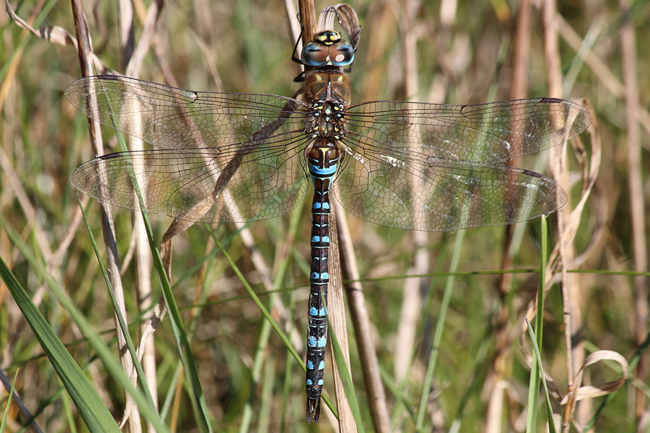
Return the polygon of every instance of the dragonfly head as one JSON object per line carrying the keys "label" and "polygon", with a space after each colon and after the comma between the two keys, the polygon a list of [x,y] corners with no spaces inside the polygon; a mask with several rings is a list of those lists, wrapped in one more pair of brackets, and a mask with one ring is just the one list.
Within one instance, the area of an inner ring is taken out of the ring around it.
{"label": "dragonfly head", "polygon": [[326,30],[315,35],[314,40],[306,43],[302,51],[301,60],[304,65],[315,67],[325,67],[329,66],[336,67],[343,67],[351,65],[354,60],[354,55],[355,51],[353,47],[349,42],[342,40],[340,35],[337,31]]}
{"label": "dragonfly head", "polygon": [[315,35],[314,40],[316,42],[323,45],[330,46],[335,44],[341,41],[340,33],[330,30],[325,30]]}

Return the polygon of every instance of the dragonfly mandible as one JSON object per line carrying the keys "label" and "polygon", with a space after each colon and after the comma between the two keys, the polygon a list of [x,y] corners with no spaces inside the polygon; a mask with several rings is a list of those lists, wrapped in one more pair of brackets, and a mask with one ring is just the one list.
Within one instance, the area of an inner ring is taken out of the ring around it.
{"label": "dragonfly mandible", "polygon": [[[246,222],[276,217],[289,212],[306,197],[310,179],[313,186],[311,246],[311,265],[306,365],[307,421],[319,421],[327,336],[327,312],[330,194],[351,214],[372,223],[396,228],[429,231],[452,231],[466,228],[513,224],[553,212],[564,204],[567,196],[555,182],[537,173],[506,165],[514,158],[558,146],[585,130],[592,120],[586,109],[572,102],[550,98],[528,99],[476,105],[446,105],[393,101],[350,103],[350,83],[343,69],[353,64],[355,48],[337,32],[326,28],[303,48],[300,61],[308,67],[299,98],[263,94],[219,93],[184,90],[121,76],[94,76],[73,82],[66,91],[66,97],[76,108],[94,120],[151,144],[155,149],[115,153],[97,157],[76,169],[71,178],[74,187],[102,202],[134,210],[160,214],[191,222]],[[142,200],[136,195],[135,180]]]}

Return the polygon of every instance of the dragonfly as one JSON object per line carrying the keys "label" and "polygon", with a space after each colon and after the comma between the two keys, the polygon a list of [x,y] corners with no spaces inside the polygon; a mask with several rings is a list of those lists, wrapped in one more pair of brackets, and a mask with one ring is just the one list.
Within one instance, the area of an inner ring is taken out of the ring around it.
{"label": "dragonfly", "polygon": [[105,154],[81,165],[70,177],[74,187],[101,202],[133,210],[161,214],[187,222],[248,222],[276,217],[288,213],[304,200],[312,184],[311,262],[306,364],[306,414],[308,422],[318,422],[324,375],[327,332],[331,195],[351,214],[369,222],[394,228],[427,231],[454,231],[466,228],[514,224],[548,214],[565,205],[567,195],[554,181],[538,173],[507,165],[510,160],[560,145],[584,131],[592,121],[587,109],[573,102],[552,98],[525,99],[474,105],[446,105],[399,101],[351,102],[351,89],[347,74],[353,62],[358,39],[348,42],[335,29],[321,29],[302,49],[299,61],[305,65],[302,88],[293,98],[266,94],[224,93],[185,90],[122,76],[95,76],[74,81],[66,90],[66,98],[80,111],[96,121],[151,144],[154,149]]}

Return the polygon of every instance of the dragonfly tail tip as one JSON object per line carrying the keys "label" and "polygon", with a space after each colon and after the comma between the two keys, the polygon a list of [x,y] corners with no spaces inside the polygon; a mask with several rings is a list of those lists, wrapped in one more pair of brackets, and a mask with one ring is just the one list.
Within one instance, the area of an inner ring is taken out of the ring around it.
{"label": "dragonfly tail tip", "polygon": [[306,417],[308,423],[317,422],[319,421],[320,413],[320,404],[321,402],[320,397],[315,399],[311,398],[307,398]]}

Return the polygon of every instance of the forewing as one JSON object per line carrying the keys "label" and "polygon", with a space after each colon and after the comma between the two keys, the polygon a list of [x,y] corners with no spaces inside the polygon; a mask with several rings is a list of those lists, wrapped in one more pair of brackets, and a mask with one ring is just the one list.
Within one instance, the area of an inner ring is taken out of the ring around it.
{"label": "forewing", "polygon": [[395,228],[428,231],[452,231],[465,228],[502,225],[528,220],[551,212],[564,205],[567,197],[560,187],[551,180],[534,172],[500,165],[493,165],[477,162],[437,158],[420,153],[412,152],[401,155],[379,150],[383,145],[357,134],[348,134],[341,144],[345,153],[341,171],[334,185],[334,195],[348,212],[366,221]]}
{"label": "forewing", "polygon": [[307,111],[303,103],[294,99],[271,95],[203,92],[183,90],[127,77],[107,75],[83,78],[70,84],[65,93],[70,103],[83,113],[105,125],[141,139],[157,148],[176,149],[217,147],[225,144],[238,143],[244,144],[265,135],[271,135],[279,124],[284,124],[291,130],[304,129],[304,116],[298,115],[290,117],[292,113],[303,114]]}
{"label": "forewing", "polygon": [[263,146],[244,148],[239,144],[229,145],[213,148],[124,152],[106,155],[92,160],[79,167],[72,175],[72,182],[75,187],[102,202],[134,210],[142,210],[134,185],[136,180],[142,196],[145,210],[151,212],[189,221],[222,222],[226,221],[243,222],[274,217],[288,212],[304,199],[307,184],[303,163],[304,136],[300,134],[279,134]]}
{"label": "forewing", "polygon": [[411,152],[416,152],[435,159],[455,161],[471,161],[492,164],[500,164],[519,156],[538,152],[559,145],[584,131],[592,121],[586,108],[569,101],[551,98],[541,98],[498,102],[478,105],[443,105],[423,103],[386,101],[362,103],[349,108],[345,116],[345,122],[348,129],[368,138],[364,143],[369,149],[398,156]]}

